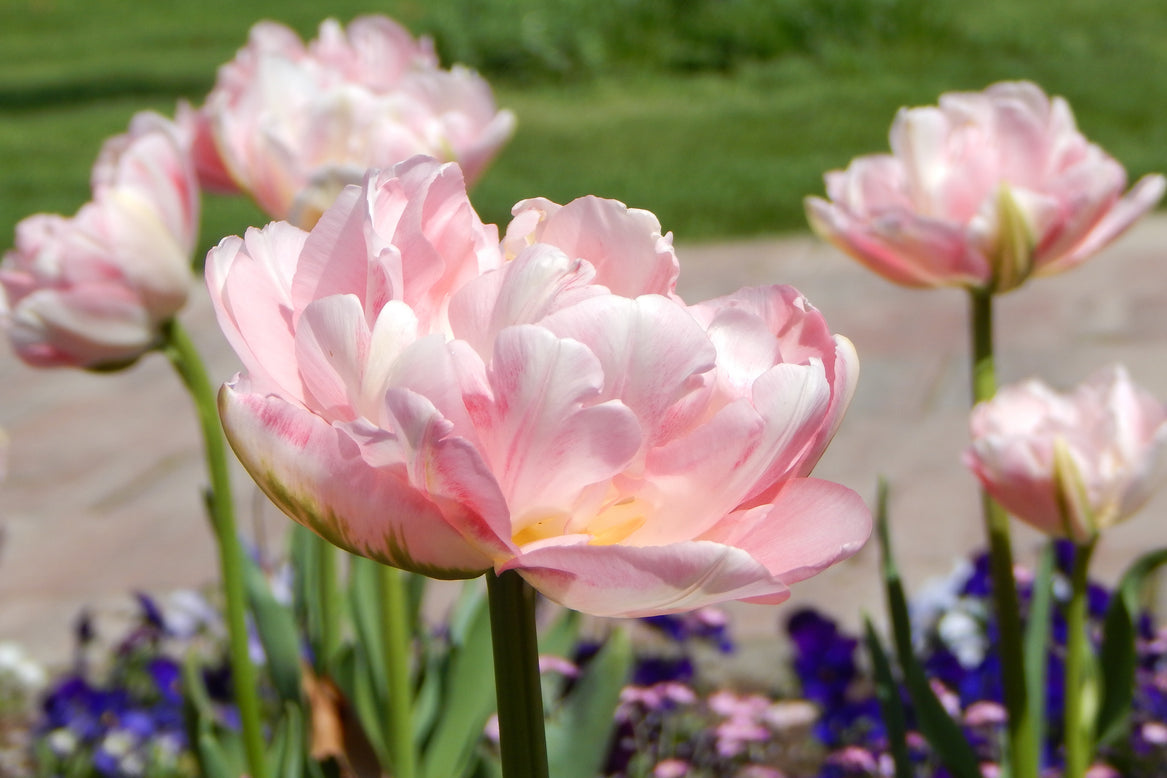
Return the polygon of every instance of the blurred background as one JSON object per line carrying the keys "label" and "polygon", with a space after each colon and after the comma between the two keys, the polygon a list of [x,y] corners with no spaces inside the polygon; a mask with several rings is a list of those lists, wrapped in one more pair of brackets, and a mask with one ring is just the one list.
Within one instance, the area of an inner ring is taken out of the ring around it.
{"label": "blurred background", "polygon": [[[310,38],[326,15],[347,23],[356,14],[375,12],[392,15],[416,34],[432,35],[445,65],[460,61],[481,71],[494,84],[499,104],[518,113],[518,133],[472,195],[485,220],[505,224],[512,203],[539,194],[560,202],[591,192],[655,211],[665,228],[690,241],[805,229],[801,198],[822,191],[822,172],[845,165],[854,155],[887,149],[886,133],[898,106],[932,104],[943,90],[979,90],[995,80],[1027,78],[1070,100],[1085,134],[1115,155],[1134,177],[1167,167],[1167,15],[1160,0],[1042,2],[1038,0],[648,0],[330,0],[0,0],[0,243],[10,244],[14,222],[34,211],[73,213],[88,197],[87,174],[104,137],[123,131],[132,112],[146,107],[172,114],[178,97],[200,104],[219,65],[231,58],[257,19],[275,18]],[[210,200],[203,220],[206,244],[265,219],[240,199]]]}

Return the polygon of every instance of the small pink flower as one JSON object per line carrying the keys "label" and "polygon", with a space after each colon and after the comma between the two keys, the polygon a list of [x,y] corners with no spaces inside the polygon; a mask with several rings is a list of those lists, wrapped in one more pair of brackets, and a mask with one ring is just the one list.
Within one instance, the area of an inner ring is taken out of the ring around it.
{"label": "small pink flower", "polygon": [[821,315],[795,289],[758,287],[690,307],[675,294],[676,256],[654,216],[609,200],[587,197],[562,207],[536,200],[519,205],[502,254],[494,227],[482,224],[468,202],[459,168],[418,157],[345,190],[309,234],[283,222],[225,240],[208,257],[207,278],[220,323],[247,370],[221,393],[220,407],[227,435],[245,467],[285,512],[339,546],[395,566],[447,579],[513,569],[550,599],[593,615],[636,616],[680,612],[732,599],[776,604],[789,597],[789,586],[856,552],[870,532],[870,513],[852,490],[806,477],[837,428],[854,387],[858,364],[851,343],[830,333]]}
{"label": "small pink flower", "polygon": [[419,153],[460,162],[468,179],[475,179],[514,131],[514,115],[496,109],[489,86],[480,76],[464,68],[441,69],[429,39],[416,40],[403,28],[384,16],[362,16],[344,28],[331,18],[321,24],[318,37],[306,45],[289,28],[271,21],[260,22],[252,28],[247,45],[219,71],[217,83],[200,110],[185,117],[196,134],[195,150],[200,176],[207,187],[219,191],[244,190],[271,215],[309,228],[346,184],[360,184],[367,167],[390,167]]}
{"label": "small pink flower", "polygon": [[1115,366],[1095,374],[1070,394],[1058,394],[1037,380],[1004,388],[991,400],[977,405],[971,416],[972,443],[964,460],[988,492],[1009,512],[1046,533],[1084,542],[1095,533],[1134,514],[1165,479],[1164,443],[1167,439],[1167,408],[1131,382],[1124,368]]}
{"label": "small pink flower", "polygon": [[683,778],[689,774],[690,767],[688,763],[682,760],[674,758],[670,758],[661,761],[655,765],[652,774],[653,778]]}
{"label": "small pink flower", "polygon": [[538,658],[539,674],[550,673],[556,673],[567,678],[576,678],[579,674],[579,670],[578,666],[569,660],[558,656],[547,654],[541,654]]}
{"label": "small pink flower", "polygon": [[719,715],[727,718],[749,720],[756,720],[770,707],[771,701],[767,698],[757,694],[742,695],[726,690],[719,690],[708,697],[709,708]]}
{"label": "small pink flower", "polygon": [[846,170],[825,174],[828,199],[806,198],[807,215],[815,231],[874,271],[897,283],[918,287],[961,286],[1006,292],[1031,276],[1049,275],[1074,267],[1112,241],[1159,201],[1166,187],[1162,175],[1146,176],[1125,197],[1126,173],[1117,162],[1079,133],[1068,104],[1060,97],[1051,98],[1029,82],[996,83],[980,93],[949,93],[941,96],[938,107],[900,109],[890,131],[891,153],[856,158]]}
{"label": "small pink flower", "polygon": [[160,115],[146,112],[134,116],[127,133],[107,140],[92,171],[92,198],[72,218],[38,213],[17,224],[15,248],[5,254],[0,269],[3,296],[0,312],[19,358],[34,366],[69,366],[106,369],[128,364],[158,344],[160,327],[185,304],[191,280],[190,263],[197,235],[199,208],[197,181],[189,157],[189,138],[171,122]]}
{"label": "small pink flower", "polygon": [[1007,711],[1003,706],[996,702],[981,700],[971,704],[964,713],[964,722],[966,726],[975,727],[996,726],[1007,722]]}

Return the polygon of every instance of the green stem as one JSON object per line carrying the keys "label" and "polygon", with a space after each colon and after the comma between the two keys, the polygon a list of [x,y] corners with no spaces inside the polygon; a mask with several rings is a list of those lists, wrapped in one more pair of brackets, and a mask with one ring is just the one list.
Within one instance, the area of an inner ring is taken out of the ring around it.
{"label": "green stem", "polygon": [[395,778],[413,778],[417,773],[417,757],[413,738],[412,693],[409,671],[411,636],[408,602],[403,574],[396,568],[383,565],[379,568],[379,589],[385,654],[383,658],[388,688],[388,714],[386,722],[385,742],[389,749]]}
{"label": "green stem", "polygon": [[538,649],[535,625],[535,592],[516,572],[508,571],[498,576],[489,571],[487,576],[498,710],[501,759],[504,778],[549,778],[542,695],[538,665]]}
{"label": "green stem", "polygon": [[230,485],[227,454],[217,408],[216,396],[196,348],[177,321],[172,320],[163,326],[163,350],[192,396],[198,415],[203,438],[210,485],[207,494],[207,505],[218,550],[226,612],[231,670],[242,726],[245,750],[251,778],[266,778],[267,771],[254,664],[250,660],[245,614],[245,598],[243,550],[236,531],[233,501]]}
{"label": "green stem", "polygon": [[[1000,631],[1000,646],[1005,703],[1009,718],[1009,752],[1012,765],[1011,778],[1038,778],[1039,748],[1035,724],[1030,713],[1024,667],[1023,636],[1018,595],[1013,572],[1013,559],[1008,516],[998,504],[982,491],[982,508],[989,548],[993,598]],[[970,299],[972,344],[971,363],[973,402],[990,399],[996,392],[996,381],[993,344],[992,292],[984,290],[972,290]]]}
{"label": "green stem", "polygon": [[1082,778],[1085,774],[1092,756],[1092,722],[1084,722],[1084,709],[1086,673],[1086,664],[1089,660],[1086,627],[1088,577],[1088,567],[1096,542],[1096,536],[1086,543],[1076,546],[1072,575],[1071,597],[1066,614],[1067,626],[1067,647],[1065,675],[1065,769],[1064,778]]}

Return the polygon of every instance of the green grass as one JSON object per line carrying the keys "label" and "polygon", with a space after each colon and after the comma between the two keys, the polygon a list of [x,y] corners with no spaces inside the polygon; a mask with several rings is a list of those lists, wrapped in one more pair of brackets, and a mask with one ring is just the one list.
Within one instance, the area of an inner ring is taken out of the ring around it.
{"label": "green grass", "polygon": [[[945,0],[656,0],[469,0],[366,2],[335,0],[327,5],[297,0],[0,0],[0,235],[11,236],[15,221],[37,210],[71,213],[88,197],[88,171],[104,137],[123,130],[133,111],[151,107],[169,113],[180,96],[198,102],[213,81],[215,68],[243,44],[249,24],[262,17],[276,18],[311,36],[324,11],[345,20],[361,12],[389,11],[418,31],[433,34],[441,51],[482,69],[495,85],[499,101],[519,114],[519,132],[472,195],[484,218],[505,224],[511,203],[540,194],[561,201],[592,192],[652,210],[684,241],[803,229],[802,196],[821,191],[821,174],[858,154],[885,150],[887,128],[900,105],[932,103],[943,90],[981,88],[997,79],[1030,78],[1071,101],[1084,132],[1110,151],[1136,176],[1167,165],[1167,15],[1158,0],[1105,4],[1089,0],[987,0],[974,4]],[[209,198],[204,219],[204,243],[265,220],[252,206],[234,199]]]}

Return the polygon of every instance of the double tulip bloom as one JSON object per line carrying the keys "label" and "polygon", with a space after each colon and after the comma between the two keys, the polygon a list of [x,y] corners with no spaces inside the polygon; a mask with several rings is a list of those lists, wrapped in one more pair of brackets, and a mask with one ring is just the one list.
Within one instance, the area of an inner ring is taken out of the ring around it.
{"label": "double tulip bloom", "polygon": [[429,40],[414,40],[406,30],[384,16],[364,16],[342,28],[334,19],[323,22],[317,38],[306,44],[290,29],[276,22],[260,22],[251,29],[248,42],[233,61],[220,68],[216,84],[200,110],[188,117],[196,134],[195,155],[201,179],[206,187],[227,192],[241,190],[252,196],[269,215],[310,227],[345,184],[360,183],[366,169],[390,167],[419,153],[460,164],[471,180],[481,172],[513,132],[514,118],[510,112],[496,110],[489,85],[475,73],[462,67],[442,70]]}
{"label": "double tulip bloom", "polygon": [[518,203],[504,240],[471,209],[460,168],[418,157],[346,189],[309,233],[283,222],[226,239],[207,256],[208,283],[221,326],[247,369],[220,392],[220,409],[229,440],[246,468],[280,508],[336,545],[394,566],[446,579],[515,569],[544,594],[567,606],[592,614],[634,616],[682,611],[731,598],[773,604],[789,597],[789,586],[856,552],[870,532],[870,514],[857,495],[842,486],[807,477],[839,423],[858,376],[854,350],[796,290],[779,286],[750,289],[692,306],[674,293],[679,264],[654,215],[590,196],[562,206],[540,199]]}
{"label": "double tulip bloom", "polygon": [[1080,543],[1137,511],[1167,476],[1167,409],[1152,396],[1132,383],[1123,367],[1114,367],[1095,374],[1069,395],[1058,394],[1037,380],[1003,388],[994,398],[975,407],[971,419],[972,444],[964,459],[989,494],[1009,512],[1050,535],[1066,537]]}
{"label": "double tulip bloom", "polygon": [[1159,201],[1166,185],[1161,175],[1143,177],[1125,197],[1126,175],[1120,164],[1079,133],[1069,106],[1062,98],[1050,98],[1031,82],[997,83],[980,93],[945,93],[937,106],[900,110],[890,131],[891,153],[856,158],[846,170],[825,174],[828,200],[812,197],[805,200],[809,221],[816,232],[888,280],[913,287],[961,286],[1005,293],[1029,277],[1053,274],[1074,267],[1114,239]]}
{"label": "double tulip bloom", "polygon": [[128,133],[107,140],[91,175],[93,198],[72,217],[37,213],[17,225],[15,248],[7,252],[0,267],[0,284],[3,288],[0,313],[17,354],[30,365],[105,369],[128,364],[158,344],[160,327],[185,304],[191,280],[190,262],[197,236],[199,208],[198,182],[190,159],[188,136],[174,124],[158,114],[142,113],[133,118]]}

